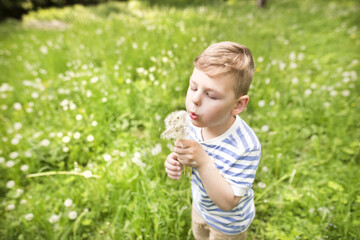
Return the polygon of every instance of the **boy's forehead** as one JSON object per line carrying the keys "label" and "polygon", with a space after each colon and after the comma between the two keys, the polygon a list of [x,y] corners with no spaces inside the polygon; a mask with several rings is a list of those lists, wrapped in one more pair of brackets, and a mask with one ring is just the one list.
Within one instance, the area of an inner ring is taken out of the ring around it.
{"label": "boy's forehead", "polygon": [[190,82],[197,84],[203,83],[208,83],[210,84],[212,88],[225,88],[230,89],[228,88],[234,89],[235,87],[235,81],[234,77],[230,74],[222,74],[218,76],[214,77],[209,76],[206,72],[200,70],[195,67],[193,71],[193,73],[190,78]]}

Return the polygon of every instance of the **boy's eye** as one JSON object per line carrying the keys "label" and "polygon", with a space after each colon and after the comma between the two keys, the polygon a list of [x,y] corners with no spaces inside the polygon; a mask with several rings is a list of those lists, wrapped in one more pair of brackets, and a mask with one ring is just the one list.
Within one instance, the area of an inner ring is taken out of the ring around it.
{"label": "boy's eye", "polygon": [[217,97],[208,93],[206,95],[211,99],[215,99],[213,100],[219,99]]}

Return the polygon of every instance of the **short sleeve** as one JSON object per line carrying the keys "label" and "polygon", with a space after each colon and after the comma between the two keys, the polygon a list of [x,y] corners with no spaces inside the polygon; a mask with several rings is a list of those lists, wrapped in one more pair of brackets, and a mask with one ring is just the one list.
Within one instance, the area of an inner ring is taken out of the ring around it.
{"label": "short sleeve", "polygon": [[257,149],[253,149],[246,152],[240,155],[232,164],[223,175],[224,177],[229,183],[233,190],[235,196],[242,196],[246,195],[246,192],[251,188],[254,181],[256,172],[259,164],[261,153],[261,148]]}

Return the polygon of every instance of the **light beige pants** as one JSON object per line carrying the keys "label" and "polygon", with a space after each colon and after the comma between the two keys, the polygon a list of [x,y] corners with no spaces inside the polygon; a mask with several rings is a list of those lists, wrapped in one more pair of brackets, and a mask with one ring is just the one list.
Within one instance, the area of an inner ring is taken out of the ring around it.
{"label": "light beige pants", "polygon": [[236,235],[228,235],[217,230],[208,225],[202,218],[194,207],[193,205],[192,210],[192,220],[193,234],[195,239],[198,240],[244,240],[246,237],[246,231],[238,234]]}

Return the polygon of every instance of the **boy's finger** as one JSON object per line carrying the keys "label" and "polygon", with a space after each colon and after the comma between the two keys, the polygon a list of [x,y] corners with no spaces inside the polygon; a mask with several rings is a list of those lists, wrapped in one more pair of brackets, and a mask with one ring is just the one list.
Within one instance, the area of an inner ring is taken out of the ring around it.
{"label": "boy's finger", "polygon": [[182,140],[177,140],[174,144],[174,146],[178,148],[182,148],[183,149],[188,147],[186,143],[186,140],[184,139]]}

